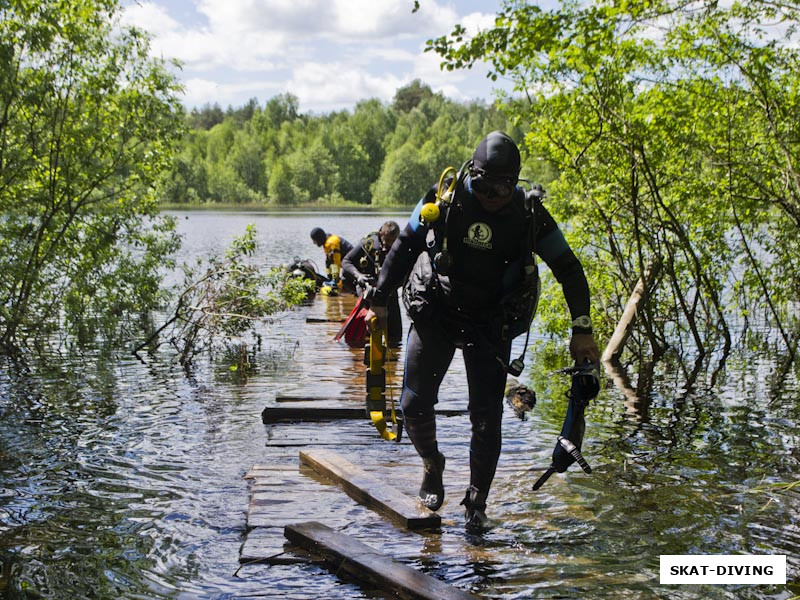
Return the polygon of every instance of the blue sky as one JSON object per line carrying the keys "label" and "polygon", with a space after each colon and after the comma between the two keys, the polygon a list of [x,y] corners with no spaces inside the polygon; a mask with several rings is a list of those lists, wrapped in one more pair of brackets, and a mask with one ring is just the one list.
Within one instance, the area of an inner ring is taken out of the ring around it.
{"label": "blue sky", "polygon": [[[255,96],[261,103],[278,94],[290,92],[299,98],[301,111],[318,113],[351,108],[360,100],[374,97],[390,102],[397,88],[417,78],[451,98],[461,101],[479,98],[491,101],[493,87],[509,88],[508,83],[488,81],[484,65],[468,71],[448,72],[440,69],[437,55],[423,52],[425,40],[450,32],[457,22],[473,31],[491,26],[501,0],[420,0],[421,9],[412,15],[413,0],[129,0],[125,3],[124,22],[148,30],[153,37],[152,48],[154,55],[178,60],[184,65],[178,74],[185,87],[184,104],[189,108],[210,103],[239,106]],[[540,2],[543,9],[554,2]]]}

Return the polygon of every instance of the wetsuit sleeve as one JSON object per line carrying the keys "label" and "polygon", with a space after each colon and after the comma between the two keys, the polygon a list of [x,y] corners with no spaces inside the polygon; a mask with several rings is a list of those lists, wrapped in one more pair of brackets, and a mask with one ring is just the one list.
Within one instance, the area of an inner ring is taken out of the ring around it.
{"label": "wetsuit sleeve", "polygon": [[356,265],[360,265],[360,260],[365,254],[363,244],[358,244],[347,253],[342,261],[342,269],[343,275],[347,277],[351,281],[357,281],[362,274]]}
{"label": "wetsuit sleeve", "polygon": [[584,315],[590,315],[590,293],[588,283],[581,263],[568,244],[562,232],[558,227],[555,221],[543,205],[537,202],[535,212],[536,228],[537,232],[536,237],[535,251],[544,261],[552,271],[557,281],[561,284],[565,299],[569,308],[572,320]]}
{"label": "wetsuit sleeve", "polygon": [[372,302],[378,306],[385,306],[389,295],[401,285],[409,272],[413,267],[419,254],[425,249],[428,228],[420,223],[420,211],[423,203],[427,201],[427,196],[418,203],[406,225],[399,235],[386,257],[381,269]]}

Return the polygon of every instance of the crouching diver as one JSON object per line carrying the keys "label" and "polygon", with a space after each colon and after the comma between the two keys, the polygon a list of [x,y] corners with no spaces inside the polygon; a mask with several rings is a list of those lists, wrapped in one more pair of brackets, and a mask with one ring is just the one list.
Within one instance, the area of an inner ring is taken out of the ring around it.
{"label": "crouching diver", "polygon": [[408,275],[402,298],[412,324],[407,341],[405,372],[401,400],[406,432],[423,461],[424,473],[418,496],[426,507],[438,511],[444,499],[443,473],[446,461],[437,444],[435,411],[440,385],[458,347],[462,350],[468,383],[471,427],[470,456],[470,483],[463,501],[467,530],[480,531],[486,524],[486,503],[501,450],[501,422],[506,376],[522,372],[522,357],[511,361],[511,339],[529,330],[540,288],[534,255],[542,257],[561,284],[573,321],[570,352],[577,363],[598,361],[599,354],[588,318],[590,306],[588,285],[582,267],[550,214],[541,203],[541,186],[527,191],[517,185],[521,165],[519,149],[507,134],[497,131],[488,134],[459,172],[449,168],[420,201],[383,264],[371,303],[372,314],[385,323],[387,298]]}

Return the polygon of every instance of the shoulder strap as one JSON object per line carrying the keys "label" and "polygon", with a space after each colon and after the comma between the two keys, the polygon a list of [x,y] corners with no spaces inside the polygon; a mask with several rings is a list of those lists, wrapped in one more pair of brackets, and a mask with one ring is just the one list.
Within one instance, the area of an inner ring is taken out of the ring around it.
{"label": "shoulder strap", "polygon": [[449,218],[454,208],[460,210],[462,207],[464,188],[463,176],[459,176],[453,193],[453,199],[446,207],[441,220],[443,224],[442,229],[443,243],[446,246],[448,236],[449,236],[450,223]]}
{"label": "shoulder strap", "polygon": [[[541,204],[540,195],[536,188],[524,192],[523,204],[525,213],[525,217],[527,225],[526,244],[525,253],[530,256],[530,264],[535,265],[536,263],[535,250],[537,230],[536,217],[536,206]],[[525,257],[527,262],[528,256]]]}

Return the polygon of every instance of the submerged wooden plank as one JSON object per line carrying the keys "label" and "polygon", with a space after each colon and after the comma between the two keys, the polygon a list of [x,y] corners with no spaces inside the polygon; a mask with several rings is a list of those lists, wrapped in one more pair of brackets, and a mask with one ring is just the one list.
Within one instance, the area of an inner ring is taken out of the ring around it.
{"label": "submerged wooden plank", "polygon": [[[359,390],[354,390],[352,394],[348,395],[342,393],[337,396],[301,395],[278,394],[275,398],[275,403],[293,403],[297,402],[318,403],[322,401],[337,400],[341,400],[359,402],[364,402],[366,392],[361,389]],[[395,387],[395,395],[398,399],[401,391]]]}
{"label": "submerged wooden plank", "polygon": [[297,465],[291,465],[284,469],[282,466],[270,467],[265,467],[261,465],[255,465],[252,469],[243,475],[243,479],[249,480],[267,476],[274,477],[277,472],[277,474],[284,473],[297,472]]}
{"label": "submerged wooden plank", "polygon": [[417,499],[413,499],[375,477],[332,451],[318,449],[300,451],[300,461],[314,470],[340,485],[351,498],[400,524],[409,529],[438,528],[441,524],[440,516],[424,507]]}
{"label": "submerged wooden plank", "polygon": [[281,527],[257,527],[248,532],[240,552],[239,563],[290,564],[300,562],[307,562],[307,560],[284,554],[284,548],[285,538],[280,535]]}
{"label": "submerged wooden plank", "polygon": [[337,574],[343,571],[358,580],[381,588],[402,596],[427,600],[475,600],[475,596],[403,564],[359,541],[317,522],[305,522],[284,527],[284,535],[291,542],[322,557],[333,573]]}
{"label": "submerged wooden plank", "polygon": [[[262,412],[262,422],[266,424],[282,422],[309,421],[320,421],[366,419],[368,418],[364,408],[348,407],[265,407]],[[387,410],[387,417],[390,415]]]}
{"label": "submerged wooden plank", "polygon": [[306,317],[306,323],[342,323],[347,319],[339,317],[332,318],[326,317]]}
{"label": "submerged wooden plank", "polygon": [[[365,408],[347,407],[284,407],[265,407],[262,412],[262,423],[267,424],[285,422],[308,421],[321,421],[359,419],[369,419]],[[459,416],[468,414],[467,409],[440,409],[436,414],[442,416]],[[385,413],[387,419],[392,416],[388,409]]]}

